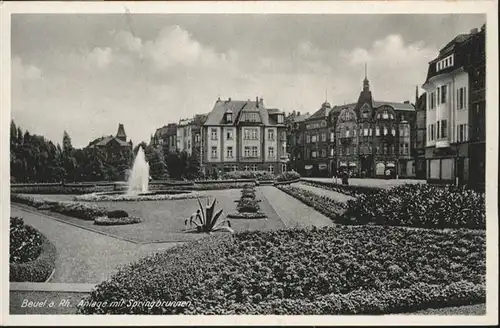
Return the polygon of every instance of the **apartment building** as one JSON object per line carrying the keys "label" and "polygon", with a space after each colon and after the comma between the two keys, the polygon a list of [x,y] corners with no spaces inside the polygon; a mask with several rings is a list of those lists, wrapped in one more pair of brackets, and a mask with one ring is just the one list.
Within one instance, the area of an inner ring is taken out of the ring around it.
{"label": "apartment building", "polygon": [[202,130],[202,168],[206,174],[210,174],[214,171],[223,172],[242,170],[264,170],[274,173],[280,173],[286,170],[288,159],[286,144],[287,139],[284,118],[284,113],[276,109],[269,109],[264,106],[263,99],[257,97],[255,101],[249,100],[245,101],[228,99],[224,100],[218,99],[203,125]]}
{"label": "apartment building", "polygon": [[165,150],[167,150],[171,152],[175,152],[177,148],[177,123],[169,123],[169,124],[157,129],[151,139],[150,143],[155,147],[161,147]]}
{"label": "apartment building", "polygon": [[476,29],[471,30],[469,34],[461,34],[457,36],[441,49],[437,57],[429,63],[427,78],[423,86],[427,93],[426,110],[426,122],[427,132],[425,157],[427,162],[427,181],[431,183],[444,183],[467,184],[475,185],[479,187],[484,186],[485,162],[485,25],[480,30]]}

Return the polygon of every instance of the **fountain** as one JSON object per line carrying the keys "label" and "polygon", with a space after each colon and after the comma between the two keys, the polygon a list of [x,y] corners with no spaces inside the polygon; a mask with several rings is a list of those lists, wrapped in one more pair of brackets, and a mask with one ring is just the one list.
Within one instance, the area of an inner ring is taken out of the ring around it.
{"label": "fountain", "polygon": [[128,181],[128,188],[127,195],[131,196],[135,195],[148,193],[149,175],[149,165],[146,161],[145,155],[142,146],[140,146],[134,161],[133,165]]}

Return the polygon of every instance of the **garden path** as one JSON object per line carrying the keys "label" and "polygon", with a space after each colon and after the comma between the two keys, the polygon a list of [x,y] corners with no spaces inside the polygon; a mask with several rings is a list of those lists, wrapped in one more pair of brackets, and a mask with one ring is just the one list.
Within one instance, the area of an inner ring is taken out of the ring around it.
{"label": "garden path", "polygon": [[355,198],[341,193],[326,189],[309,185],[303,184],[305,183],[297,182],[299,183],[295,183],[291,184],[291,186],[303,189],[314,193],[320,196],[325,196],[342,203],[347,203],[348,200],[352,200]]}
{"label": "garden path", "polygon": [[50,282],[79,283],[98,283],[109,278],[119,266],[125,265],[158,251],[173,247],[180,243],[136,244],[97,233],[57,221],[43,214],[31,212],[12,205],[11,210],[11,216],[23,217],[25,223],[31,225],[47,237],[55,246],[57,251],[56,270]]}
{"label": "garden path", "polygon": [[330,226],[334,223],[327,217],[310,207],[304,204],[298,200],[273,186],[263,186],[261,188],[262,192],[286,226],[288,228],[298,228],[315,226],[317,227]]}

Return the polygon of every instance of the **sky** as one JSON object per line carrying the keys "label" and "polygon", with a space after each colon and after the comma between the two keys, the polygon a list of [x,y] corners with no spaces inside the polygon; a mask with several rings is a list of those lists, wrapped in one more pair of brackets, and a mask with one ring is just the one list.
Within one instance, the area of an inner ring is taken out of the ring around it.
{"label": "sky", "polygon": [[81,147],[99,136],[116,134],[119,122],[124,124],[125,131],[134,144],[145,141],[161,126],[211,110],[217,98],[240,100],[263,98],[265,107],[314,113],[326,99],[333,105],[355,102],[362,88],[366,65],[373,97],[377,101],[415,101],[415,86],[421,86],[425,79],[429,62],[437,56],[439,50],[457,35],[479,27],[486,22],[483,15],[461,14],[352,15],[216,14],[17,14],[12,16],[11,42],[12,104],[11,116],[22,129],[41,135],[59,144],[66,129],[75,147]]}

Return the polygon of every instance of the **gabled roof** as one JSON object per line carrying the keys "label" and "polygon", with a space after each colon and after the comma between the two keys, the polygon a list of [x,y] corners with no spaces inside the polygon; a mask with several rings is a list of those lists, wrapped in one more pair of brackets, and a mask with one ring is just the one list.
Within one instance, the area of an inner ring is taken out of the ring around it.
{"label": "gabled roof", "polygon": [[109,136],[96,143],[93,145],[96,146],[100,147],[107,146],[110,142],[114,141],[116,142],[121,146],[130,146],[130,144],[122,140],[112,136]]}
{"label": "gabled roof", "polygon": [[[226,100],[217,100],[212,110],[208,115],[207,119],[205,120],[204,125],[235,125],[239,122],[241,114],[245,112],[250,112],[259,113],[260,118],[262,125],[270,125],[269,118],[269,114],[268,110],[264,106],[262,100],[258,101],[253,101],[249,100],[245,101],[233,100],[230,99]],[[229,109],[232,113],[233,121],[229,123],[225,123],[224,119],[224,115]]]}
{"label": "gabled roof", "polygon": [[393,107],[395,110],[400,111],[413,111],[416,109],[415,108],[412,104],[408,103],[389,102],[381,101],[374,101],[373,103],[373,107],[376,108],[381,106],[386,105]]}

